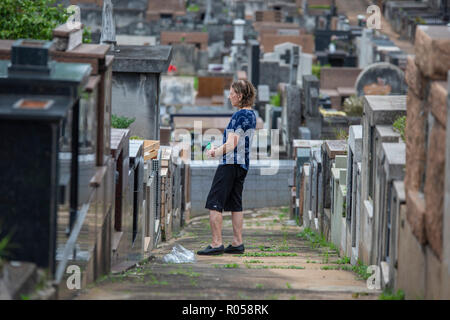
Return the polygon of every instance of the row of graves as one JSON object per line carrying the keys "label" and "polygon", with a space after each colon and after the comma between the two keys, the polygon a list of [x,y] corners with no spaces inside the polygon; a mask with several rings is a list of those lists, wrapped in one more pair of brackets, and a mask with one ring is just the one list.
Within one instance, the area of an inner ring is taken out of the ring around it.
{"label": "row of graves", "polygon": [[118,43],[128,45],[135,44],[139,45],[174,44],[174,62],[178,69],[179,74],[191,74],[195,72],[195,68],[207,68],[208,58],[220,63],[223,55],[228,53],[233,37],[233,15],[237,18],[244,18],[243,5],[235,5],[235,10],[230,10],[231,5],[228,1],[196,0],[192,1],[168,0],[159,1],[151,0],[86,0],[82,1],[70,0],[60,0],[65,6],[76,5],[80,8],[81,20],[92,31],[92,39],[94,43],[99,43],[102,29],[102,24],[105,7],[114,12],[114,16]]}
{"label": "row of graves", "polygon": [[412,43],[414,43],[417,27],[421,25],[427,25],[431,26],[436,25],[447,25],[450,17],[450,2],[443,0],[445,1],[390,1],[385,4],[383,8],[384,12],[384,16],[391,25],[394,31],[398,33],[403,38],[408,40]]}
{"label": "row of graves", "polygon": [[364,28],[360,37],[357,38],[356,45],[356,51],[358,58],[358,68],[364,68],[371,64],[383,62],[392,64],[404,71],[406,68],[406,63],[407,53],[402,50],[391,41],[388,36],[380,34],[372,29]]}
{"label": "row of graves", "polygon": [[404,189],[403,184],[405,160],[405,145],[391,124],[399,117],[406,114],[406,96],[365,96],[364,101],[363,125],[353,125],[349,127],[349,136],[347,140],[293,140],[296,164],[294,184],[292,188],[291,215],[293,219],[298,219],[299,224],[320,234],[329,242],[333,243],[341,257],[348,257],[353,265],[361,264],[381,266],[383,287],[393,287],[396,256],[395,248],[398,235],[398,219],[400,206],[404,204]]}
{"label": "row of graves", "polygon": [[[405,78],[408,86],[407,95],[364,95],[364,112],[361,125],[349,126],[349,137],[345,140],[316,140],[304,139],[294,140],[292,144],[296,164],[291,203],[291,217],[298,220],[303,227],[312,229],[334,244],[340,256],[349,257],[352,265],[374,265],[378,267],[381,288],[403,289],[407,299],[448,299],[450,295],[450,250],[449,231],[450,211],[448,207],[450,196],[448,190],[450,166],[449,135],[446,126],[449,122],[447,110],[449,105],[448,82],[450,33],[447,26],[421,26],[417,28],[415,44],[415,56],[408,56]],[[406,116],[405,132],[394,129],[393,123]],[[437,47],[446,49],[439,51]]]}
{"label": "row of graves", "polygon": [[[264,120],[266,129],[277,129],[280,133],[281,151],[285,151],[288,158],[293,158],[292,148],[289,141],[301,138],[335,138],[337,129],[346,130],[350,124],[360,124],[360,116],[346,115],[342,110],[343,101],[348,97],[356,94],[355,83],[362,70],[356,67],[357,56],[354,47],[355,40],[361,33],[361,27],[352,28],[337,15],[333,1],[299,1],[296,5],[301,9],[300,20],[293,23],[282,19],[272,11],[256,12],[253,27],[257,35],[257,40],[247,41],[247,61],[239,66],[247,72],[249,80],[258,88],[258,101],[256,107]],[[320,79],[313,75],[313,68],[318,65],[330,65],[321,68]],[[275,106],[268,102],[275,95],[280,96],[280,106]],[[307,24],[313,18],[313,27]],[[329,50],[332,41],[334,46],[334,50]]]}
{"label": "row of graves", "polygon": [[66,8],[70,5],[76,5],[80,8],[81,18],[87,27],[91,28],[95,38],[100,38],[102,22],[102,8],[105,3],[109,3],[114,5],[115,16],[117,21],[117,29],[118,33],[132,36],[152,35],[157,36],[161,31],[168,30],[184,30],[198,31],[202,29],[204,24],[222,24],[229,23],[228,12],[226,9],[227,4],[222,1],[189,1],[189,6],[186,6],[186,1],[174,0],[85,0],[81,1],[75,0],[60,0],[59,3],[62,3]]}
{"label": "row of graves", "polygon": [[[146,258],[161,241],[166,241],[189,219],[190,205],[190,165],[180,159],[181,148],[175,145],[161,145],[160,140],[158,100],[160,75],[167,68],[171,58],[171,48],[165,46],[147,47],[81,43],[81,28],[69,29],[66,24],[54,29],[52,41],[24,40],[0,40],[0,116],[2,135],[1,150],[6,155],[0,163],[2,198],[0,202],[1,237],[10,236],[11,246],[7,262],[2,269],[0,297],[7,299],[20,299],[21,294],[44,297],[67,298],[76,293],[66,283],[69,276],[78,270],[81,276],[81,288],[111,272],[120,272]],[[146,122],[129,129],[116,129],[111,127],[111,114],[126,107],[127,111],[135,110],[134,116],[145,114]],[[45,281],[47,291],[30,292],[40,281]],[[137,90],[135,83],[145,86],[145,90]],[[135,134],[146,139],[130,139]]]}
{"label": "row of graves", "polygon": [[[333,139],[342,131],[347,132],[350,125],[360,124],[363,109],[361,96],[379,94],[402,95],[406,94],[406,85],[403,70],[393,64],[386,62],[373,63],[364,68],[335,66],[320,68],[320,79],[312,73],[312,67],[313,55],[303,53],[301,47],[292,43],[284,43],[276,46],[274,52],[269,54],[272,61],[259,60],[259,92],[268,92],[268,96],[273,96],[273,86],[280,98],[280,106],[276,107],[269,103],[261,104],[259,111],[264,115],[267,129],[280,129],[282,146],[286,147],[288,157],[294,157],[288,142],[294,139]],[[271,65],[271,69],[266,70],[265,65]],[[272,79],[269,83],[262,79]],[[277,73],[278,77],[268,75]]]}

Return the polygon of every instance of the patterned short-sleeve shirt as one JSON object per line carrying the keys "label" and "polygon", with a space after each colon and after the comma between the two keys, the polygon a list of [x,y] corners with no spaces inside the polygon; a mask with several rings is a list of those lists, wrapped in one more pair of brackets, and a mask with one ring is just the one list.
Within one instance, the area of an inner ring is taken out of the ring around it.
{"label": "patterned short-sleeve shirt", "polygon": [[250,150],[253,136],[256,128],[256,116],[254,110],[242,109],[233,114],[227,127],[223,135],[223,143],[227,142],[228,132],[238,133],[240,137],[237,145],[233,151],[223,155],[222,164],[240,164],[240,166],[248,171],[249,167]]}

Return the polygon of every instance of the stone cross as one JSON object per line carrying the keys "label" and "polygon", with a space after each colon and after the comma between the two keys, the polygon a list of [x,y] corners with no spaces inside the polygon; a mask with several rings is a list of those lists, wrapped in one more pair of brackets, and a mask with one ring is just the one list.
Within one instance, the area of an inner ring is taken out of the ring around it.
{"label": "stone cross", "polygon": [[207,0],[206,9],[205,17],[204,18],[204,23],[205,25],[210,23],[211,21],[212,4],[212,0]]}
{"label": "stone cross", "polygon": [[285,53],[280,55],[280,59],[284,60],[286,64],[290,64],[291,62],[291,50],[287,49],[286,51],[285,49]]}
{"label": "stone cross", "polygon": [[113,6],[111,0],[104,0],[103,4],[102,19],[102,27],[101,34],[100,43],[111,44],[113,51],[116,44],[116,33],[113,12]]}
{"label": "stone cross", "polygon": [[292,58],[290,62],[290,79],[289,83],[292,85],[296,85],[297,83],[297,78],[299,62],[299,47],[295,46],[292,49]]}

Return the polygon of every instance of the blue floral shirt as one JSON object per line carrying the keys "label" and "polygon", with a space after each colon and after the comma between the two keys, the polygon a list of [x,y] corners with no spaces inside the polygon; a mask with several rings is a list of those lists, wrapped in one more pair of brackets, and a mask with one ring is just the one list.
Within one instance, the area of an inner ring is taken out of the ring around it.
{"label": "blue floral shirt", "polygon": [[240,137],[237,145],[233,151],[223,155],[222,164],[241,164],[239,165],[247,171],[249,168],[249,159],[252,140],[256,126],[256,116],[254,110],[242,109],[233,114],[227,127],[223,135],[223,143],[226,143],[228,134],[226,133],[231,132],[238,134]]}

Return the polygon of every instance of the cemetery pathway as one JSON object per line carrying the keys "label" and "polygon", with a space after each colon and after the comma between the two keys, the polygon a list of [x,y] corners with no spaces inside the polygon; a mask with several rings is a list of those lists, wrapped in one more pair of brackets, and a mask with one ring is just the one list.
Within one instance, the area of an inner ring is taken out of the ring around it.
{"label": "cemetery pathway", "polygon": [[[311,241],[304,237],[308,232],[301,232],[302,228],[292,224],[293,220],[288,220],[287,208],[267,208],[244,211],[244,242],[246,249],[244,256],[224,254],[219,256],[196,256],[196,262],[185,264],[166,264],[162,262],[163,256],[171,251],[172,247],[177,243],[194,252],[208,245],[211,237],[208,216],[196,217],[175,237],[154,250],[151,258],[140,266],[132,268],[125,272],[105,276],[81,291],[75,299],[176,299],[180,300],[199,299],[257,300],[266,299],[377,299],[380,292],[367,289],[365,280],[359,279],[346,258],[340,257],[325,242]],[[223,238],[226,247],[232,239],[231,213],[224,213]]]}

